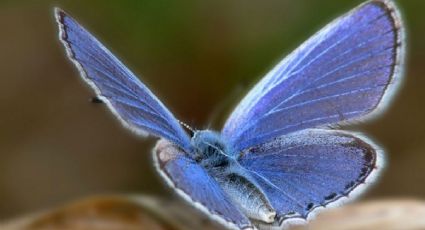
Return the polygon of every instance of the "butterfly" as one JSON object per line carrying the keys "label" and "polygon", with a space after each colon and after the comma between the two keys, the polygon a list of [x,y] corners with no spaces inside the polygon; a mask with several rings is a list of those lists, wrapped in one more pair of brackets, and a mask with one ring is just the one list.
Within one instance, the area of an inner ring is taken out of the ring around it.
{"label": "butterfly", "polygon": [[194,130],[189,134],[184,127],[149,89],[99,41],[65,12],[56,7],[55,14],[60,31],[59,37],[67,52],[69,58],[78,69],[82,77],[96,92],[98,102],[104,102],[125,127],[141,135],[151,135],[160,138],[153,150],[155,167],[165,180],[178,194],[212,218],[230,229],[247,229],[283,227],[293,223],[308,220],[325,207],[337,206],[356,197],[375,180],[384,166],[384,151],[362,134],[337,129],[342,125],[374,118],[386,108],[401,82],[404,57],[404,32],[399,12],[393,2],[388,0],[371,0],[361,5],[327,25],[284,59],[253,87],[230,115],[220,132],[211,130]]}

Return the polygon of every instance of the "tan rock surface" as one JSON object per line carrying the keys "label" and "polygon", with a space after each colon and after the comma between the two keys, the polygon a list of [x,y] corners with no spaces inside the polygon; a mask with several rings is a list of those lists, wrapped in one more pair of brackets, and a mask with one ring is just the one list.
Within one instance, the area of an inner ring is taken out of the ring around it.
{"label": "tan rock surface", "polygon": [[[217,230],[222,228],[209,220],[203,215],[179,200],[166,200],[158,198],[145,196],[98,196],[74,202],[59,208],[22,217],[0,224],[0,229],[5,230],[122,230],[175,230],[194,229]],[[294,226],[291,230],[373,230],[377,229],[396,230],[416,230],[425,229],[425,201],[403,199],[391,200],[371,201],[349,205],[324,212],[320,214],[307,226]]]}

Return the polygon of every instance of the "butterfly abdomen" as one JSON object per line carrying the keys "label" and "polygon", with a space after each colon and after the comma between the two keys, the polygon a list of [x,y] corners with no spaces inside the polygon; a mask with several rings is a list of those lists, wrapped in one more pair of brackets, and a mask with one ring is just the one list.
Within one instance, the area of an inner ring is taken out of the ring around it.
{"label": "butterfly abdomen", "polygon": [[[226,175],[221,175],[215,177],[218,182],[226,193],[234,203],[238,205],[243,213],[252,219],[259,220],[268,223],[273,223],[275,218],[276,212],[275,211],[266,197],[260,189],[246,177],[241,173],[231,172]],[[239,167],[235,165],[234,167]]]}

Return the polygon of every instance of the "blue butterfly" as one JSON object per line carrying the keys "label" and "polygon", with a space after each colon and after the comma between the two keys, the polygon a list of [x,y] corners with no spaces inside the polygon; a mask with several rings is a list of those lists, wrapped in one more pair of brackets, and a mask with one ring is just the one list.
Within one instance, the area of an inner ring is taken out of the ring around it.
{"label": "blue butterfly", "polygon": [[125,127],[141,135],[152,135],[160,138],[153,151],[154,160],[157,170],[177,193],[214,219],[231,229],[251,229],[275,226],[285,226],[291,223],[307,220],[324,207],[335,206],[356,197],[376,178],[384,164],[383,151],[370,140],[361,134],[338,130],[339,125],[374,118],[386,107],[401,81],[404,58],[404,36],[401,18],[393,2],[388,0],[370,0],[326,26],[283,60],[262,79],[239,104],[230,116],[220,132],[209,130],[195,130],[190,136],[174,116],[142,82],[103,45],[64,11],[55,8],[55,14],[60,30],[60,37],[69,57],[79,70],[82,77],[95,91],[99,100],[105,103]]}

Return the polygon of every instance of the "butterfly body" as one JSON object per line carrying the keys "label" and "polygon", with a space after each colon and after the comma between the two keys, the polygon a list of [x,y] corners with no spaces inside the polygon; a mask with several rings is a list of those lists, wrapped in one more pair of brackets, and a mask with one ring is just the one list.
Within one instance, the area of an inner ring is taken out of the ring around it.
{"label": "butterfly body", "polygon": [[252,89],[231,114],[220,132],[209,130],[194,131],[192,138],[187,134],[179,122],[154,94],[122,63],[92,35],[73,19],[58,8],[55,12],[60,31],[60,39],[66,49],[68,56],[78,69],[82,77],[96,92],[96,98],[108,107],[124,126],[140,135],[152,135],[160,138],[153,151],[153,157],[157,171],[178,194],[209,216],[231,229],[282,228],[291,223],[308,220],[324,207],[337,206],[358,196],[374,181],[384,165],[384,151],[362,134],[337,129],[341,125],[376,117],[388,104],[401,82],[404,59],[404,34],[403,25],[397,9],[391,0],[369,0],[326,26],[279,63]]}
{"label": "butterfly body", "polygon": [[[193,147],[197,150],[198,154],[196,158],[191,158],[192,162],[197,162],[216,181],[231,200],[238,205],[242,212],[250,218],[268,223],[273,223],[276,213],[266,196],[250,175],[238,162],[238,158],[233,157],[226,152],[226,145],[220,139],[220,135],[212,131],[206,130],[204,131],[196,131],[192,139]],[[165,140],[160,140],[154,149],[153,157],[155,162],[161,162],[156,164],[159,172],[165,169],[161,167],[166,164],[170,159],[174,159],[181,154],[189,154],[183,151],[177,146]],[[169,177],[165,174],[161,174],[165,177]]]}
{"label": "butterfly body", "polygon": [[[192,146],[195,152],[193,160],[203,167],[206,172],[212,176],[228,195],[234,203],[238,204],[241,209],[248,217],[269,223],[273,221],[276,213],[267,199],[265,195],[252,178],[238,162],[239,154],[235,153],[222,138],[219,132],[208,130],[203,130],[199,131],[195,131],[191,140]],[[167,152],[162,153],[167,155]],[[190,156],[191,154],[186,152]]]}

